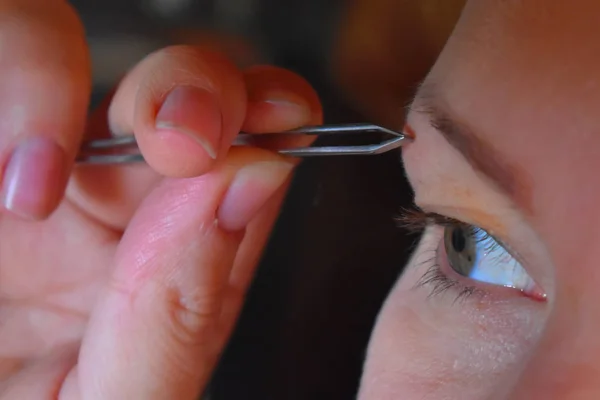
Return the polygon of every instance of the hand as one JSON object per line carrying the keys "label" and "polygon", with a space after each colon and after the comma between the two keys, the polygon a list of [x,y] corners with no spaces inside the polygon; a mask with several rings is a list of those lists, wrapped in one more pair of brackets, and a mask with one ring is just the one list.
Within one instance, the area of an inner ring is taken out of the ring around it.
{"label": "hand", "polygon": [[[139,63],[122,81],[111,98],[87,120],[88,99],[90,94],[90,68],[83,30],[76,14],[63,0],[0,0],[0,162],[3,167],[2,198],[5,209],[0,216],[0,399],[194,399],[202,391],[230,333],[281,202],[295,162],[265,150],[229,147],[239,130],[258,133],[321,123],[321,111],[316,94],[304,80],[288,71],[264,66],[240,71],[223,56],[210,50],[192,47],[172,47],[154,53]],[[148,165],[75,168],[72,164],[83,137],[103,137],[110,131],[120,135],[134,132]]]}

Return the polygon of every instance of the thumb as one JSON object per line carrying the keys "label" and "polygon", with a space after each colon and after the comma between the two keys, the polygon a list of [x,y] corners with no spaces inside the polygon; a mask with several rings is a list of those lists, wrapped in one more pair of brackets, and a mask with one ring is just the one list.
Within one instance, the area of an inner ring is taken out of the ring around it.
{"label": "thumb", "polygon": [[[239,247],[246,234],[246,226],[267,206],[276,208],[277,204],[269,201],[285,184],[294,165],[292,161],[262,150],[236,147],[212,172],[197,178],[167,180],[151,194],[134,217],[123,238],[116,256],[116,267],[110,284],[94,312],[82,344],[78,365],[69,375],[61,392],[64,398],[157,399],[195,399],[209,378],[224,343],[219,325],[222,313],[230,312],[225,301],[230,288],[230,276]],[[265,221],[262,230],[253,225],[252,235],[267,235],[271,222]],[[243,258],[253,257],[244,252]]]}

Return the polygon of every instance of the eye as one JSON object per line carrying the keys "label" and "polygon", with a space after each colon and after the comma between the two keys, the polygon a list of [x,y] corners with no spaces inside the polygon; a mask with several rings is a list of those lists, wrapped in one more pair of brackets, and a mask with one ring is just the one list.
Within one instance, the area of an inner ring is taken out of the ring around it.
{"label": "eye", "polygon": [[421,287],[426,286],[430,288],[432,296],[450,290],[456,291],[458,300],[475,293],[489,293],[485,286],[477,283],[507,287],[518,290],[530,298],[541,301],[546,301],[546,294],[529,275],[524,267],[507,249],[503,244],[483,229],[449,217],[416,208],[412,210],[405,210],[397,219],[400,226],[412,233],[421,233],[421,241],[432,248],[423,248],[415,254],[433,254],[431,258],[427,257],[420,265],[426,265],[426,271],[416,286]]}
{"label": "eye", "polygon": [[460,223],[445,226],[442,240],[440,244],[440,267],[443,273],[444,260],[451,270],[464,277],[480,282],[517,289],[527,294],[534,296],[541,292],[538,286],[528,274],[519,261],[514,257],[494,238],[482,229],[471,225]]}

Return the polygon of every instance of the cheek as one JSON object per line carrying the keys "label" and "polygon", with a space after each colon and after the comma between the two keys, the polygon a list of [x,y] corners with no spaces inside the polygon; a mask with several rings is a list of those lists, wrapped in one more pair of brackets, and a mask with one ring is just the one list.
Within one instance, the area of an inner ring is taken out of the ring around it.
{"label": "cheek", "polygon": [[418,268],[409,267],[406,273],[389,296],[379,318],[370,343],[360,393],[360,400],[409,398],[477,400],[506,393],[514,384],[519,375],[531,349],[539,334],[537,318],[533,318],[528,306],[520,307],[516,304],[490,305],[470,300],[454,302],[451,294],[428,298],[429,292],[427,287],[413,288],[421,273]]}

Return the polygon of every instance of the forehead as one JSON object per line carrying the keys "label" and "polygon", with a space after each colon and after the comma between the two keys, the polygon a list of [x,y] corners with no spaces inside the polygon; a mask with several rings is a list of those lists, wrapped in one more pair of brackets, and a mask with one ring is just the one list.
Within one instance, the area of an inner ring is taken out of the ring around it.
{"label": "forehead", "polygon": [[[600,2],[593,0],[566,1],[562,0],[531,0],[527,1],[473,0],[468,3],[454,33],[430,75],[430,80],[443,82],[447,95],[453,95],[456,106],[469,107],[481,105],[478,109],[489,114],[485,106],[491,103],[496,107],[512,108],[511,116],[521,120],[535,112],[546,113],[559,111],[573,113],[580,117],[587,117],[582,123],[593,117],[582,109],[583,103],[597,101],[600,97],[600,25],[597,17],[600,13]],[[551,120],[560,123],[565,120],[560,114]]]}
{"label": "forehead", "polygon": [[438,94],[454,116],[465,123],[509,161],[527,173],[533,187],[532,195],[533,223],[536,229],[550,240],[549,247],[553,247],[557,238],[551,232],[561,225],[564,234],[597,236],[583,221],[599,217],[600,189],[596,176],[600,168],[600,115],[597,110],[600,103],[600,38],[600,2],[552,0],[514,1],[473,0],[468,3],[455,31],[426,81],[439,88]]}

